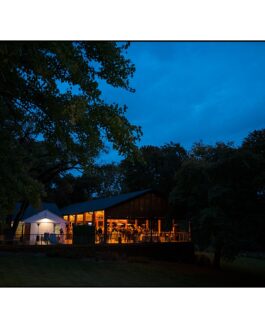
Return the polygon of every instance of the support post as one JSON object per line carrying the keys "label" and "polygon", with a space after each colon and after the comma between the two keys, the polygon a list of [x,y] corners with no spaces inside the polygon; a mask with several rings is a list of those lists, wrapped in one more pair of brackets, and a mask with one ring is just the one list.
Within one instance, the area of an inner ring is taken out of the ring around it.
{"label": "support post", "polygon": [[95,227],[95,229],[99,228],[96,226],[96,221],[95,212],[93,212],[92,215],[92,223]]}
{"label": "support post", "polygon": [[103,220],[104,224],[104,242],[106,245],[107,241],[107,219],[108,218],[104,217],[104,222]]}
{"label": "support post", "polygon": [[160,237],[161,231],[161,219],[158,219],[158,233]]}
{"label": "support post", "polygon": [[191,222],[189,219],[188,226],[188,238],[190,242],[191,240]]}
{"label": "support post", "polygon": [[40,223],[37,223],[38,229],[38,235],[37,233],[35,244],[36,244],[36,246],[39,241],[39,227]]}
{"label": "support post", "polygon": [[153,226],[152,228],[152,222],[153,218],[151,216],[150,219],[150,242],[152,242],[152,230]]}

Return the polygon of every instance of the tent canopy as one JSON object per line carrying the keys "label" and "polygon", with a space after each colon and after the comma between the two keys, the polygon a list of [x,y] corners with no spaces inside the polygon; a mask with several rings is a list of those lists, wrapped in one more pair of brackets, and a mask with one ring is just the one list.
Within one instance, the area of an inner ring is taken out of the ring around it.
{"label": "tent canopy", "polygon": [[40,223],[46,220],[53,223],[58,224],[67,223],[66,221],[57,215],[53,213],[48,210],[44,210],[24,220],[24,223]]}

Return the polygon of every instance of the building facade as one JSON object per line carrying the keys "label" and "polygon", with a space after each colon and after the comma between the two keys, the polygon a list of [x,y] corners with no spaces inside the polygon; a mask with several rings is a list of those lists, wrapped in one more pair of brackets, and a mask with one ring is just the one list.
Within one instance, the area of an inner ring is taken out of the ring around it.
{"label": "building facade", "polygon": [[[42,203],[40,207],[35,209],[31,205],[26,210],[16,232],[16,238],[19,242],[39,245],[60,243],[67,244],[72,244],[75,239],[77,230],[92,233],[88,240],[92,240],[98,243],[126,243],[190,241],[190,230],[186,229],[180,229],[176,218],[169,216],[167,201],[161,194],[149,189],[140,191],[133,192],[102,199],[97,199],[70,205],[60,209],[53,203]],[[18,203],[14,214],[20,208]]]}
{"label": "building facade", "polygon": [[91,225],[95,227],[96,235],[96,242],[117,243],[142,242],[155,241],[173,241],[179,239],[186,241],[189,239],[188,233],[178,231],[175,218],[169,218],[167,215],[168,211],[166,199],[160,194],[149,189],[141,191],[134,192],[103,199],[98,199],[71,205],[66,207],[61,210],[63,217],[69,224],[67,233],[70,239],[72,232],[72,228],[73,224],[78,225]]}

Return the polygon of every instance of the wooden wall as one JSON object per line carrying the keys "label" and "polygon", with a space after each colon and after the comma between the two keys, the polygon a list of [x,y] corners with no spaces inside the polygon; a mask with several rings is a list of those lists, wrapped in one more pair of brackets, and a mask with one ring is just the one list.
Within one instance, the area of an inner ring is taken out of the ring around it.
{"label": "wooden wall", "polygon": [[141,218],[160,217],[162,218],[166,216],[167,212],[167,203],[165,199],[159,195],[153,192],[148,193],[143,195],[115,206],[111,208],[105,209],[105,218]]}

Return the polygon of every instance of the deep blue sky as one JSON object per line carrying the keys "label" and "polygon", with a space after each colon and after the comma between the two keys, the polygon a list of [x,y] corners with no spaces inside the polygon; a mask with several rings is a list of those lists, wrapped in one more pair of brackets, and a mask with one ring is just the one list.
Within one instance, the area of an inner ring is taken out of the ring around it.
{"label": "deep blue sky", "polygon": [[[132,42],[128,52],[128,56],[136,66],[136,71],[130,85],[135,88],[136,92],[132,93],[104,86],[102,90],[105,100],[128,105],[127,116],[131,123],[141,125],[143,132],[143,136],[139,145],[162,145],[171,141],[181,143],[185,148],[190,148],[193,143],[201,140],[206,143],[212,144],[218,141],[235,141],[236,144],[240,144],[242,140],[251,130],[265,128],[265,43],[257,42]],[[100,161],[108,162],[119,158],[112,150],[109,155],[103,155]]]}

